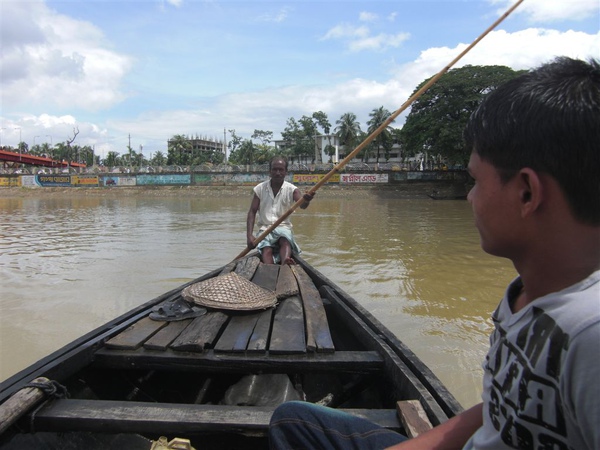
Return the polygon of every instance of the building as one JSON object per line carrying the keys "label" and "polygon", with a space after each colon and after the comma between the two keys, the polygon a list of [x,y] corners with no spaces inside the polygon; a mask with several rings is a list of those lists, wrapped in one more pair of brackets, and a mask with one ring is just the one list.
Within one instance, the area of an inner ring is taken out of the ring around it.
{"label": "building", "polygon": [[[192,158],[203,153],[213,154],[214,153],[221,153],[226,157],[226,142],[223,140],[210,139],[206,137],[201,139],[197,134],[195,138],[190,137],[185,140],[188,144],[183,150],[184,152],[189,153]],[[168,139],[168,149],[178,144],[176,139]]]}

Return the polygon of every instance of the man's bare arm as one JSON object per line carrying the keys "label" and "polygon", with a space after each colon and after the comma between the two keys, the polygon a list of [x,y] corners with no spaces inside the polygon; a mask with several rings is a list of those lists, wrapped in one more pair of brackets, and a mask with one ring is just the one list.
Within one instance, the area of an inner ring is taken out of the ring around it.
{"label": "man's bare arm", "polygon": [[310,194],[308,193],[302,194],[299,189],[294,190],[293,198],[294,202],[297,202],[302,196],[304,200],[304,201],[300,206],[301,209],[306,209],[309,205],[310,201],[314,198],[314,194]]}
{"label": "man's bare arm", "polygon": [[247,217],[247,245],[250,249],[255,247],[254,241],[255,241],[253,233],[256,215],[260,207],[260,200],[258,196],[254,194],[249,211]]}

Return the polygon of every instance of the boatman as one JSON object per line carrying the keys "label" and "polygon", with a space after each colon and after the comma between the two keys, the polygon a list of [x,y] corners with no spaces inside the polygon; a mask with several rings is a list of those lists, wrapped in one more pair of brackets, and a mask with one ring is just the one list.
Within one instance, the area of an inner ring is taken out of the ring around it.
{"label": "boatman", "polygon": [[484,363],[482,402],[429,431],[409,440],[398,434],[341,412],[302,402],[288,402],[278,407],[272,416],[269,433],[271,449],[306,449],[310,448],[413,449],[600,449],[600,176],[600,64],[597,60],[583,61],[563,57],[508,82],[490,93],[471,117],[465,131],[466,144],[472,151],[468,168],[476,183],[468,195],[483,250],[490,254],[510,259],[519,275],[508,287],[492,318],[495,328],[490,338],[490,347]]}
{"label": "boatman", "polygon": [[[259,235],[275,222],[296,202],[302,197],[300,190],[291,183],[285,181],[288,164],[285,158],[279,156],[272,159],[269,165],[270,179],[255,186],[253,198],[247,217],[247,248],[257,248],[261,255],[262,262],[266,264],[295,264],[292,254],[302,252],[294,239],[292,224],[288,217],[261,241],[257,244],[253,232],[256,219],[259,229]],[[314,195],[309,193],[303,195],[304,203],[300,206],[301,210],[307,208]]]}

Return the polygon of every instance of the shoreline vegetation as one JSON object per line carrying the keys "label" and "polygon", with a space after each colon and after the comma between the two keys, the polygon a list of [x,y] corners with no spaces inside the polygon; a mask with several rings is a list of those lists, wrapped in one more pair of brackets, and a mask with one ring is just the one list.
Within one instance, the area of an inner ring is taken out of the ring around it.
{"label": "shoreline vegetation", "polygon": [[[123,196],[134,197],[138,196],[157,197],[169,197],[173,196],[196,197],[251,197],[254,185],[223,185],[217,186],[197,185],[195,186],[130,186],[108,187],[0,187],[0,196],[7,198],[17,198],[43,196],[70,197],[119,197]],[[429,194],[440,189],[439,183],[418,182],[409,184],[378,186],[369,185],[357,186],[324,185],[317,191],[316,195],[323,198],[350,197],[366,197],[375,196],[389,198],[416,198],[429,199]],[[297,185],[302,192],[308,191],[312,187],[309,185]]]}

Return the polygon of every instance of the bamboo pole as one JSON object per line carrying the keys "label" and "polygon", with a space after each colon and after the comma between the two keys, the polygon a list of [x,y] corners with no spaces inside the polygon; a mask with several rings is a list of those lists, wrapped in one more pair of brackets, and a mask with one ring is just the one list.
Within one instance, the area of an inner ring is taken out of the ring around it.
{"label": "bamboo pole", "polygon": [[[329,172],[306,193],[312,195],[336,173],[339,173],[344,166],[350,161],[382,132],[403,112],[422,95],[446,73],[488,34],[512,13],[524,0],[519,0],[513,5],[478,37],[447,65],[441,70],[416,92],[397,110],[381,125],[375,130],[350,153],[343,159]],[[265,238],[300,206],[304,203],[304,199],[300,198],[275,222],[256,238],[255,244],[257,244]],[[252,248],[246,246],[246,249],[235,258],[238,259],[246,255]]]}
{"label": "bamboo pole", "polygon": [[[42,400],[46,396],[43,390],[39,388],[30,386],[32,387],[26,387],[16,392],[16,393],[0,406],[0,434],[6,430],[30,409]],[[48,378],[40,377],[33,380],[33,383],[42,384],[50,383]]]}

